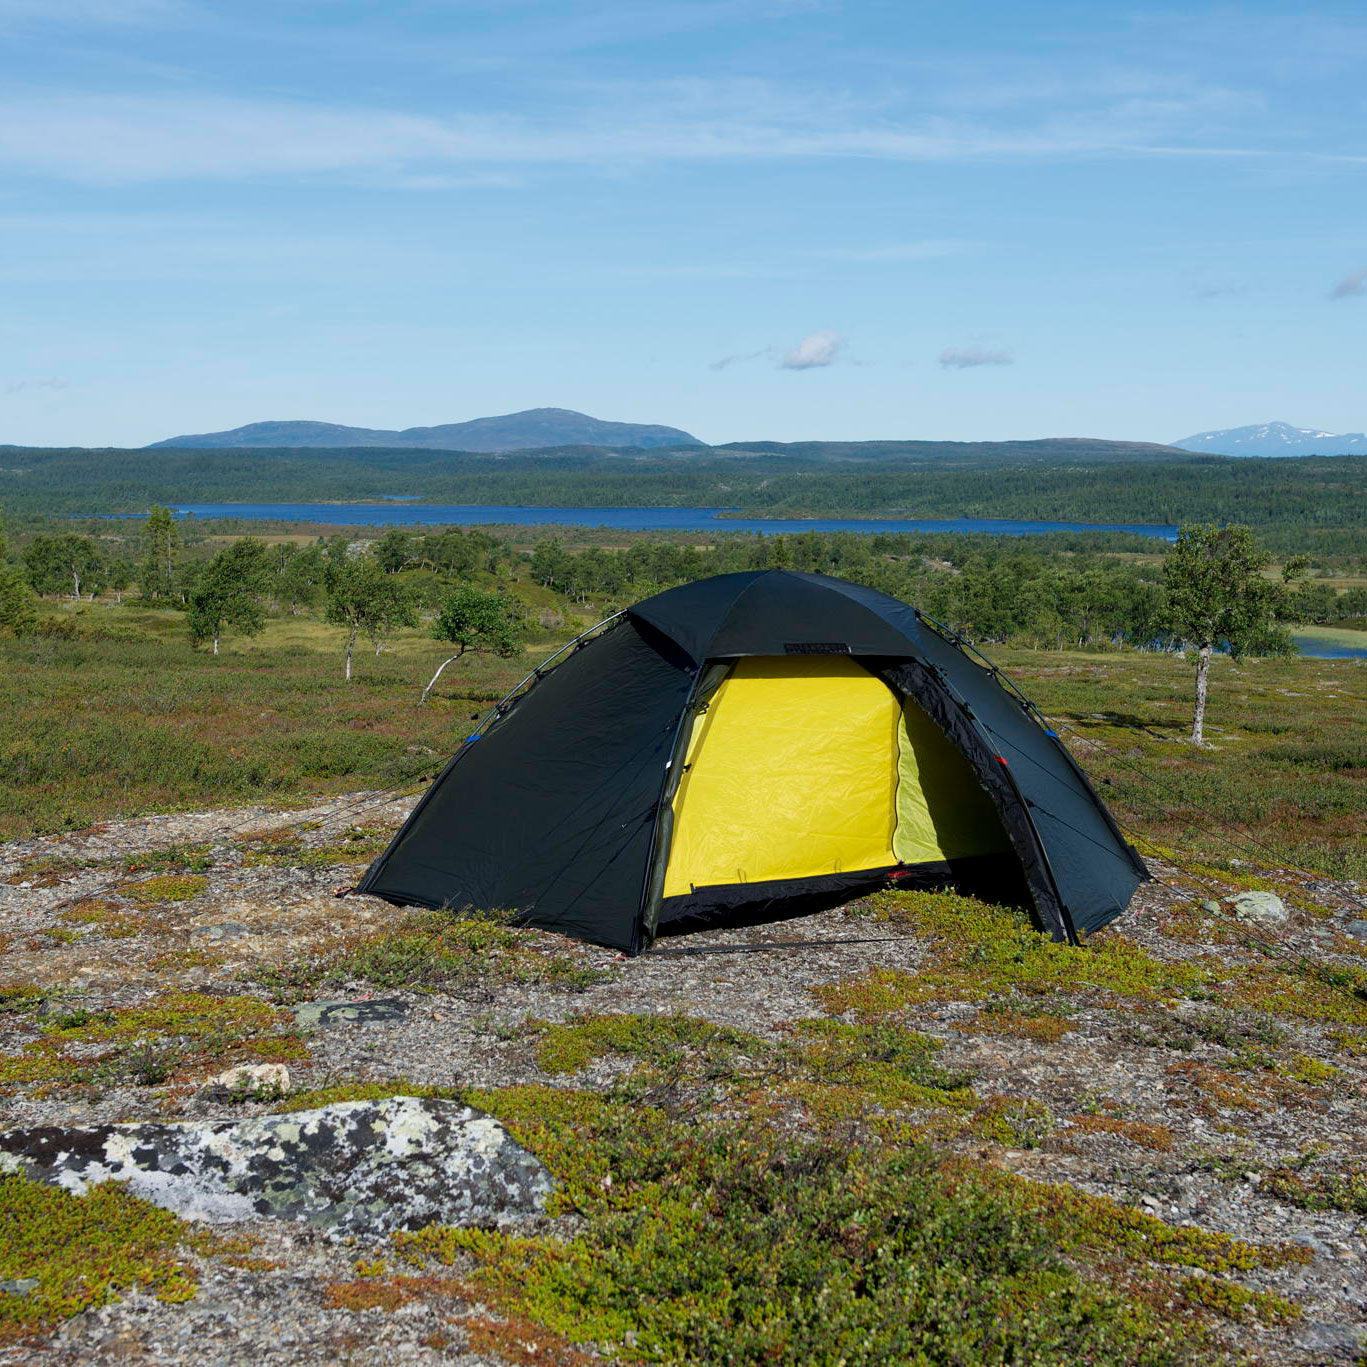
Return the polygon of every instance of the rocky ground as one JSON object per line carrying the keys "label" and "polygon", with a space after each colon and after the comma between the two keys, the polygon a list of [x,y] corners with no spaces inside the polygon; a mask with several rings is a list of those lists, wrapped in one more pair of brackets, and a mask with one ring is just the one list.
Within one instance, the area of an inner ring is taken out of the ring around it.
{"label": "rocky ground", "polygon": [[[470,972],[416,986],[397,957],[355,957],[409,924],[405,911],[333,890],[352,882],[404,815],[412,799],[360,793],[292,811],[228,810],[151,817],[0,847],[0,974],[4,1128],[159,1120],[201,1122],[271,1114],[286,1096],[404,1078],[416,1088],[487,1088],[529,1082],[603,1089],[624,1073],[624,1058],[607,1050],[576,1073],[546,1073],[526,1021],[566,1021],[594,1013],[683,1014],[779,1041],[796,1020],[862,1010],[849,992],[878,971],[945,974],[940,941],[921,924],[860,905],[782,924],[666,940],[639,960],[534,934],[525,953],[555,957],[556,973]],[[1266,1363],[1356,1362],[1367,1330],[1367,1184],[1351,1186],[1367,1165],[1367,918],[1362,889],[1250,865],[1220,870],[1185,867],[1170,853],[1122,920],[1093,939],[1098,948],[1120,937],[1163,967],[1188,965],[1212,986],[1177,996],[1090,980],[1088,951],[1076,953],[1071,981],[990,983],[992,996],[942,989],[903,1004],[901,1019],[942,1043],[937,1063],[970,1076],[979,1111],[1011,1122],[941,1131],[941,1142],[1024,1176],[1115,1199],[1175,1225],[1195,1225],[1258,1243],[1297,1242],[1309,1260],[1239,1274],[1242,1286],[1285,1296],[1299,1308],[1283,1324],[1236,1317],[1221,1327],[1240,1350]],[[528,1326],[484,1304],[463,1277],[413,1273],[378,1281],[374,1261],[390,1258],[383,1235],[333,1234],[287,1220],[253,1219],[234,1229],[239,1251],[190,1253],[199,1291],[179,1304],[137,1290],[0,1350],[0,1361],[57,1363],[570,1362]],[[1345,988],[1321,1008],[1299,987],[1297,963],[1343,966]],[[277,1071],[213,1083],[227,1068],[264,1066]],[[0,1295],[26,1295],[18,1277]]]}

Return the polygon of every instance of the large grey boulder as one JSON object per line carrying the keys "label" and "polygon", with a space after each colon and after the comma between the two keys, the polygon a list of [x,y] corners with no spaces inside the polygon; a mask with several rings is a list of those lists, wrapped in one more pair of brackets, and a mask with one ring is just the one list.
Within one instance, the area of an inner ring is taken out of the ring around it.
{"label": "large grey boulder", "polygon": [[46,1126],[0,1133],[0,1171],[18,1171],[77,1193],[103,1180],[122,1180],[134,1194],[185,1217],[215,1222],[260,1217],[296,1219],[341,1234],[380,1233],[434,1224],[487,1225],[538,1212],[554,1184],[543,1166],[490,1116],[456,1102],[396,1096],[385,1100],[345,1102],[307,1111],[204,1124],[133,1123],[80,1128]]}

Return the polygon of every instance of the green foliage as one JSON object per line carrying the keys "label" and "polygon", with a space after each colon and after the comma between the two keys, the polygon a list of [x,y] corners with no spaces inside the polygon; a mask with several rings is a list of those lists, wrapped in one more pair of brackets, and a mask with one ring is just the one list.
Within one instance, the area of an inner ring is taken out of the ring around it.
{"label": "green foliage", "polygon": [[219,997],[197,992],[171,992],[137,1006],[94,1012],[82,1009],[45,1020],[42,1035],[24,1045],[19,1053],[0,1057],[0,1085],[46,1084],[65,1085],[123,1079],[150,1086],[184,1070],[202,1070],[234,1062],[285,1060],[308,1056],[291,1016],[253,998]]}
{"label": "green foliage", "polygon": [[756,1036],[679,1013],[668,1015],[640,1015],[609,1013],[574,1017],[563,1023],[528,1022],[528,1028],[540,1031],[535,1051],[536,1062],[546,1072],[557,1075],[576,1072],[608,1053],[617,1053],[639,1058],[656,1076],[677,1070],[692,1055],[697,1070],[714,1075],[735,1075],[738,1057],[748,1054],[761,1058],[769,1053],[769,1047]]}
{"label": "green foliage", "polygon": [[0,478],[11,508],[80,514],[104,503],[106,511],[140,512],[156,501],[193,496],[204,501],[296,500],[304,487],[320,500],[371,500],[378,494],[417,495],[426,501],[462,504],[632,506],[724,506],[785,516],[879,512],[921,517],[965,516],[1175,525],[1183,520],[1256,523],[1292,549],[1342,549],[1360,555],[1367,458],[1240,459],[1160,452],[1152,447],[1077,441],[970,443],[911,442],[758,444],[739,449],[692,447],[684,458],[667,452],[462,454],[458,462],[439,451],[294,449],[92,452],[75,449],[8,449],[6,467],[23,473]]}
{"label": "green foliage", "polygon": [[868,1020],[900,1011],[928,1000],[981,1000],[991,994],[1012,991],[1035,995],[1074,991],[1098,991],[1143,1001],[1159,1001],[1178,996],[1207,983],[1207,970],[1187,963],[1165,963],[1119,935],[1110,935],[1080,951],[1040,936],[1023,912],[994,906],[955,894],[895,891],[879,894],[867,902],[868,915],[914,928],[934,938],[933,952],[915,974],[881,969],[815,991],[822,1004],[835,1013],[851,1011]]}
{"label": "green foliage", "polygon": [[1269,1325],[1283,1325],[1300,1319],[1303,1313],[1300,1307],[1278,1293],[1250,1290],[1235,1282],[1200,1276],[1184,1279],[1179,1285],[1180,1294],[1189,1302],[1206,1307],[1227,1318],[1235,1320],[1250,1320]]}
{"label": "green foliage", "polygon": [[204,892],[208,886],[208,879],[202,875],[190,874],[162,874],[143,879],[123,886],[118,891],[140,905],[146,906],[190,900]]}
{"label": "green foliage", "polygon": [[989,1099],[973,1116],[973,1130],[983,1138],[1008,1147],[1026,1149],[1036,1149],[1056,1128],[1055,1118],[1048,1107],[1031,1099],[999,1096]]}
{"label": "green foliage", "polygon": [[178,1252],[207,1250],[210,1242],[174,1215],[129,1194],[119,1182],[102,1183],[81,1196],[16,1175],[0,1175],[0,1280],[36,1280],[37,1286],[26,1296],[0,1292],[0,1344],[12,1342],[88,1308],[117,1300],[119,1292],[135,1288],[169,1303],[188,1301],[196,1294],[196,1280],[191,1268],[175,1256]]}
{"label": "green foliage", "polygon": [[107,566],[99,548],[90,537],[69,533],[61,535],[39,535],[29,544],[24,553],[23,559],[31,585],[38,593],[48,595],[69,595],[78,600],[82,594],[95,594],[105,585]]}
{"label": "green foliage", "polygon": [[264,543],[253,538],[242,538],[218,552],[200,575],[188,598],[190,639],[197,645],[211,640],[216,654],[221,633],[230,628],[248,636],[258,635],[264,627],[263,596],[268,588],[269,554]]}
{"label": "green foliage", "polygon": [[1289,615],[1290,601],[1283,588],[1262,574],[1271,562],[1271,553],[1259,548],[1249,527],[1237,525],[1224,527],[1191,523],[1183,526],[1164,564],[1164,583],[1167,595],[1166,622],[1174,637],[1194,649],[1207,651],[1220,645],[1235,659],[1247,653],[1274,654],[1291,652],[1290,640],[1275,625]]}
{"label": "green foliage", "polygon": [[344,1102],[385,1100],[396,1097],[412,1097],[459,1101],[465,1101],[466,1089],[445,1087],[414,1083],[405,1077],[381,1082],[347,1082],[293,1093],[272,1106],[274,1111],[287,1112],[313,1109]]}
{"label": "green foliage", "polygon": [[1260,1191],[1303,1209],[1313,1211],[1340,1210],[1367,1216],[1367,1168],[1356,1166],[1339,1170],[1325,1169],[1307,1174],[1283,1166],[1267,1174],[1260,1184]]}
{"label": "green foliage", "polygon": [[1030,1185],[966,1165],[948,1168],[926,1148],[867,1150],[842,1140],[830,1143],[789,1141],[764,1125],[700,1127],[579,1093],[522,1088],[476,1096],[548,1163],[562,1183],[560,1200],[579,1210],[579,1232],[568,1241],[439,1228],[394,1236],[399,1255],[414,1261],[475,1258],[488,1293],[573,1341],[631,1346],[630,1355],[673,1364],[719,1361],[741,1364],[1046,1361],[1174,1364],[1219,1356],[1199,1332],[1179,1319],[1089,1284],[1059,1256],[1070,1245],[1022,1194]]}
{"label": "green foliage", "polygon": [[144,555],[138,571],[138,582],[141,595],[147,601],[169,600],[175,592],[175,555],[181,541],[172,510],[160,504],[154,504],[142,529]]}
{"label": "green foliage", "polygon": [[394,927],[347,938],[318,954],[278,966],[262,974],[262,981],[282,992],[340,986],[351,981],[416,990],[448,990],[477,981],[536,983],[567,991],[581,991],[601,979],[602,974],[586,966],[576,947],[550,943],[537,932],[517,929],[498,916],[457,915],[443,911],[412,911]]}
{"label": "green foliage", "polygon": [[29,584],[19,570],[8,563],[4,540],[0,536],[0,634],[21,637],[30,635],[37,627],[37,616]]}
{"label": "green foliage", "polygon": [[468,585],[458,585],[444,598],[432,627],[432,638],[459,646],[458,655],[470,651],[491,653],[507,659],[519,651],[520,621],[505,595],[480,590]]}
{"label": "green foliage", "polygon": [[411,593],[396,577],[388,574],[372,558],[360,556],[351,557],[344,554],[328,562],[325,575],[327,597],[325,620],[347,630],[345,677],[351,679],[353,650],[358,634],[364,632],[371,640],[377,652],[384,635],[394,627],[412,625],[416,619]]}

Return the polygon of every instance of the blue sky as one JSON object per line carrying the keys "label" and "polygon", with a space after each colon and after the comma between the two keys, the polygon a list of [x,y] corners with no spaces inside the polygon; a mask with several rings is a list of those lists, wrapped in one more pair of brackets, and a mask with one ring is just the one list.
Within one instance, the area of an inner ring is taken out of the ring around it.
{"label": "blue sky", "polygon": [[424,425],[542,405],[685,427],[706,440],[909,437],[959,439],[1084,435],[1156,440],[1274,418],[1341,431],[1367,428],[1367,84],[1367,15],[1360,6],[917,3],[913,0],[388,0],[0,0],[0,443],[132,445],[264,419],[308,418],[379,427]]}

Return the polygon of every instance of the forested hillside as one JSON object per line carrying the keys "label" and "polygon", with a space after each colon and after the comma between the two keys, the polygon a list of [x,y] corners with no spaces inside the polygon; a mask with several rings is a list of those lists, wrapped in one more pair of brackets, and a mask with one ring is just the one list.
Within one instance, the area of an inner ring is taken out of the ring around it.
{"label": "forested hillside", "polygon": [[[401,450],[311,450],[151,451],[0,448],[0,505],[15,513],[87,513],[144,512],[151,504],[205,501],[362,501],[403,495],[434,503],[618,506],[713,506],[781,516],[891,514],[918,517],[990,517],[1128,523],[1241,522],[1264,529],[1264,538],[1277,549],[1351,553],[1359,543],[1367,512],[1367,458],[1246,459],[1168,456],[1139,460],[1060,452],[1047,443],[945,444],[930,451],[888,451],[867,459],[858,444],[829,444],[828,454],[813,455],[816,444],[805,445],[799,454],[703,449],[695,453],[622,453],[592,448],[569,448],[505,456]],[[1025,459],[1019,449],[1026,446],[1042,448]]]}

